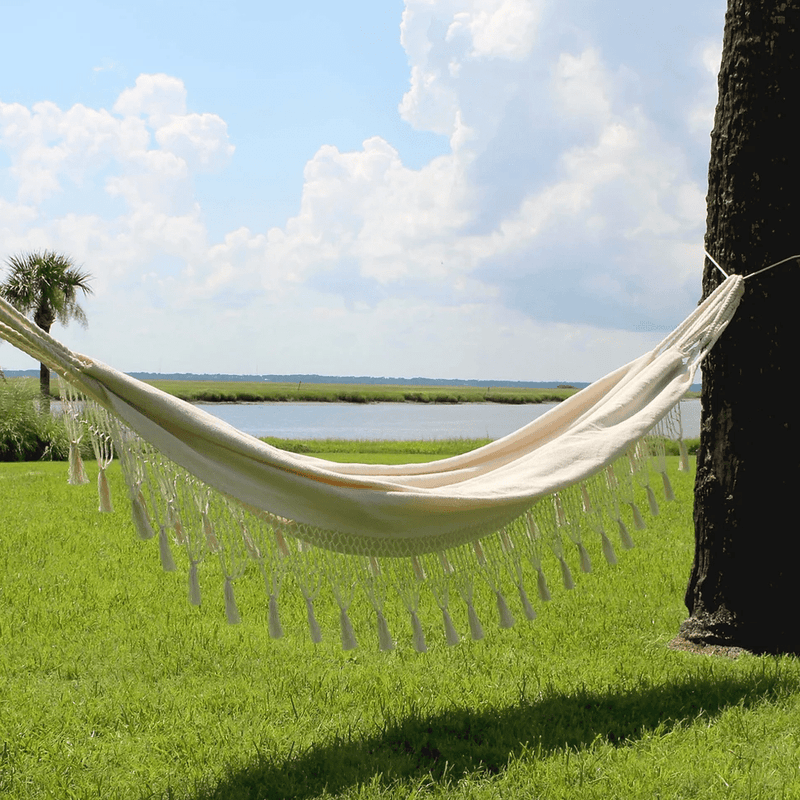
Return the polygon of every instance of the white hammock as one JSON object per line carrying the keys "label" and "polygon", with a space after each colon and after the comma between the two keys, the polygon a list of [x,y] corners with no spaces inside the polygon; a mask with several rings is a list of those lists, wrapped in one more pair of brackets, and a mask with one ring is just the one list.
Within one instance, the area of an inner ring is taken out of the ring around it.
{"label": "white hammock", "polygon": [[[420,587],[433,565],[439,577],[429,582],[443,614],[448,641],[458,641],[447,608],[447,588],[452,582],[467,605],[472,635],[482,635],[472,603],[472,573],[483,574],[495,595],[503,626],[510,620],[500,577],[488,554],[507,568],[529,618],[534,614],[523,588],[527,573],[535,574],[542,598],[546,596],[540,556],[541,544],[547,544],[559,561],[567,584],[572,583],[564,556],[563,536],[576,545],[583,569],[588,569],[588,553],[582,541],[586,530],[599,536],[607,559],[615,560],[605,529],[609,520],[619,529],[624,544],[630,543],[619,503],[627,504],[639,525],[632,485],[642,483],[652,510],[657,510],[648,475],[652,455],[641,444],[648,433],[666,433],[674,409],[690,386],[699,363],[728,324],[743,293],[743,278],[731,275],[657,348],[582,390],[524,428],[475,451],[433,463],[392,466],[335,463],[280,451],[173,397],[64,347],[0,300],[0,336],[59,373],[68,384],[93,403],[69,405],[66,417],[73,434],[73,479],[78,479],[77,446],[85,421],[94,437],[103,496],[110,439],[114,441],[129,486],[137,530],[145,539],[158,530],[164,567],[173,568],[170,544],[185,546],[189,562],[190,599],[199,603],[198,565],[217,554],[223,569],[228,619],[238,621],[231,583],[253,559],[264,574],[270,596],[270,630],[278,636],[277,589],[287,570],[296,576],[307,605],[312,638],[320,638],[312,608],[323,573],[339,605],[344,646],[355,644],[347,613],[355,588],[361,585],[377,613],[381,647],[392,646],[383,615],[381,576],[389,569],[392,586],[410,585],[405,598],[418,650],[425,646],[416,612]],[[653,463],[670,495],[663,456]],[[307,556],[299,564],[296,550]]]}

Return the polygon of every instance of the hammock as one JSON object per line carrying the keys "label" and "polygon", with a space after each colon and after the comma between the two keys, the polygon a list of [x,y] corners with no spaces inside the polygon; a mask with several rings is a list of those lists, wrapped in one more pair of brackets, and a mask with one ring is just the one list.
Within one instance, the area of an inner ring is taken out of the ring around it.
{"label": "hammock", "polygon": [[278,450],[177,399],[86,356],[71,352],[0,299],[0,336],[57,372],[65,383],[65,419],[70,435],[70,482],[85,482],[78,444],[88,431],[98,462],[101,511],[111,507],[105,471],[114,450],[118,455],[129,491],[134,523],[141,539],[158,538],[163,568],[174,571],[173,547],[182,547],[188,560],[189,601],[200,604],[199,569],[218,561],[224,578],[225,607],[229,622],[240,621],[232,584],[254,563],[265,580],[269,602],[269,631],[275,637],[283,634],[277,601],[285,578],[291,575],[305,602],[312,640],[322,636],[314,606],[325,584],[338,604],[343,647],[357,644],[348,612],[355,598],[368,600],[376,616],[379,644],[384,650],[395,646],[384,615],[386,593],[397,591],[409,615],[415,648],[425,650],[425,636],[418,616],[421,589],[429,588],[442,614],[446,638],[451,645],[460,639],[449,612],[451,589],[464,601],[472,638],[484,636],[475,606],[477,595],[493,597],[503,628],[514,622],[505,596],[511,585],[527,618],[536,616],[524,587],[533,580],[543,601],[549,598],[541,557],[548,549],[556,558],[566,587],[573,585],[566,554],[576,550],[583,571],[592,569],[584,538],[595,536],[608,562],[617,561],[607,527],[617,531],[623,547],[632,546],[628,525],[643,526],[635,498],[642,490],[653,514],[659,509],[650,482],[651,467],[660,475],[667,499],[672,499],[661,437],[680,438],[678,403],[691,384],[697,367],[729,322],[743,293],[743,277],[731,276],[655,349],[597,381],[520,430],[469,453],[431,463],[392,466],[336,463]]}

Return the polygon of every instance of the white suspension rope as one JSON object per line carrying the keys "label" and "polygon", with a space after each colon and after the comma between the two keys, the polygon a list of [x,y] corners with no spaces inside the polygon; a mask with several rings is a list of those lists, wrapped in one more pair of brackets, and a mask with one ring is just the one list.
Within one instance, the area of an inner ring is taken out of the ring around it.
{"label": "white suspension rope", "polygon": [[[748,279],[788,262],[796,259],[800,265],[800,254],[796,255],[790,256],[769,265],[755,272],[742,276],[744,279]],[[722,274],[726,279],[730,276],[708,252],[707,250],[704,250],[705,255]]]}

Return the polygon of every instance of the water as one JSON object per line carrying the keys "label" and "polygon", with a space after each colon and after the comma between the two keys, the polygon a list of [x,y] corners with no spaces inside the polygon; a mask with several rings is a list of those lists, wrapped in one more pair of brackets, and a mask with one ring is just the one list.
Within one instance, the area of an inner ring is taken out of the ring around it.
{"label": "water", "polygon": [[[328,438],[400,440],[462,438],[499,438],[516,430],[550,410],[557,404],[504,405],[491,403],[445,404],[391,403],[360,404],[338,403],[293,403],[201,404],[202,408],[240,430],[255,436],[273,436],[281,438],[314,439]],[[684,434],[687,439],[699,436],[700,400],[688,400],[681,404]]]}

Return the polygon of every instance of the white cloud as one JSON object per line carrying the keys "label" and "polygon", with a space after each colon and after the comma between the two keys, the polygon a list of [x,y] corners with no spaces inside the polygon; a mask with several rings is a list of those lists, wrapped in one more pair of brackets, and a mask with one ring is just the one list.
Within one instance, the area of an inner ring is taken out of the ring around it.
{"label": "white cloud", "polygon": [[[214,114],[186,114],[185,89],[181,81],[163,75],[139,76],[135,88],[123,91],[114,107],[115,114],[103,109],[95,110],[78,104],[64,111],[51,102],[36,103],[30,110],[18,104],[0,104],[0,145],[12,159],[10,171],[17,184],[17,200],[37,205],[63,192],[65,179],[78,186],[92,184],[103,172],[111,171],[104,185],[111,196],[124,198],[132,208],[148,202],[158,205],[177,201],[187,203],[185,187],[182,192],[177,185],[190,179],[190,171],[219,170],[227,164],[234,150],[228,140],[226,123]],[[153,134],[159,147],[152,148]]]}
{"label": "white cloud", "polygon": [[227,125],[219,116],[211,114],[186,114],[173,116],[156,130],[155,137],[161,147],[179,156],[195,171],[219,171],[227,165],[234,151],[234,147],[227,142]]}
{"label": "white cloud", "polygon": [[533,47],[540,10],[540,4],[531,0],[477,0],[470,10],[456,12],[447,30],[446,39],[450,42],[466,34],[471,40],[469,55],[473,58],[500,57],[511,59],[520,59],[525,57]]}
{"label": "white cloud", "polygon": [[123,90],[113,108],[114,112],[124,117],[147,116],[150,127],[156,129],[168,123],[175,116],[182,116],[186,114],[186,90],[182,80],[163,74],[141,75],[136,79],[135,87]]}
{"label": "white cloud", "polygon": [[553,90],[557,107],[560,111],[573,117],[589,118],[601,123],[609,119],[611,115],[611,104],[608,96],[609,82],[602,64],[600,55],[596,48],[590,48],[577,55],[567,52],[561,53],[555,66],[553,78]]}

